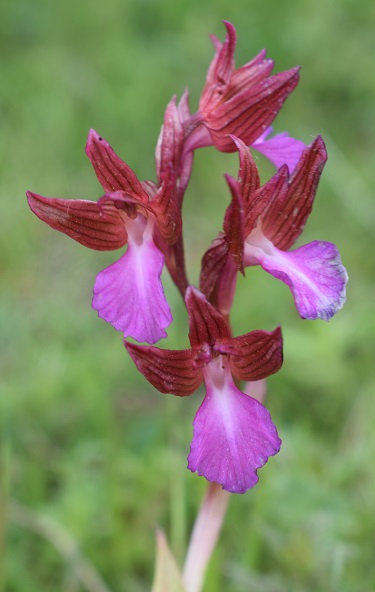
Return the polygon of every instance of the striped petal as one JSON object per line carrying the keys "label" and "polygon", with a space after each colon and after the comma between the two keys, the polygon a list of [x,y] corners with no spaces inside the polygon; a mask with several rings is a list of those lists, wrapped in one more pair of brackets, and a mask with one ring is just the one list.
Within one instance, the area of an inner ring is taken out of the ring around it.
{"label": "striped petal", "polygon": [[154,387],[163,393],[169,393],[178,396],[186,396],[192,394],[199,386],[203,379],[201,370],[196,368],[194,364],[195,353],[192,349],[184,350],[163,350],[157,347],[136,345],[125,341],[124,345],[134,362],[137,368]]}

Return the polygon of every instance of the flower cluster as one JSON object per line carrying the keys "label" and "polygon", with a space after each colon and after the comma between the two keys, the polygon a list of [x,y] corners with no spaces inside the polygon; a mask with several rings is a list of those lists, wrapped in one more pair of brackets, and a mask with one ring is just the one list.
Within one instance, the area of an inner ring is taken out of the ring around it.
{"label": "flower cluster", "polygon": [[[204,381],[206,394],[193,422],[194,430],[187,467],[231,492],[243,493],[258,482],[257,469],[279,450],[281,442],[267,410],[261,403],[239,389],[240,382],[262,380],[279,369],[282,363],[282,339],[280,327],[271,332],[256,330],[237,337],[232,336],[229,320],[238,272],[244,274],[245,267],[258,265],[290,287],[298,314],[303,318],[328,320],[344,305],[347,276],[336,246],[319,240],[290,251],[302,232],[312,208],[320,176],[327,157],[324,142],[319,136],[308,146],[284,132],[269,138],[272,122],[300,78],[298,68],[271,75],[274,64],[264,50],[248,63],[236,70],[234,60],[236,34],[234,26],[225,21],[227,33],[224,42],[212,37],[215,50],[196,113],[191,114],[187,91],[177,104],[175,96],[167,106],[155,153],[157,181],[142,181],[95,130],[89,131],[86,152],[104,192],[97,202],[78,199],[58,199],[27,192],[30,209],[43,221],[89,248],[99,250],[117,250],[127,245],[125,253],[114,263],[99,273],[94,284],[92,307],[104,319],[124,335],[124,344],[139,371],[161,392],[181,396],[192,395]],[[223,228],[203,256],[199,288],[190,285],[185,268],[183,230],[181,214],[184,196],[191,174],[194,154],[197,149],[213,145],[220,152],[238,152],[239,170],[237,179],[225,174],[230,194],[230,203],[224,215]],[[168,350],[155,347],[155,343],[167,336],[166,329],[173,320],[160,277],[165,265],[184,299],[188,311],[190,350]],[[257,166],[249,147],[265,155],[276,166],[276,173],[261,186]],[[149,344],[141,345],[130,342],[128,338]]]}

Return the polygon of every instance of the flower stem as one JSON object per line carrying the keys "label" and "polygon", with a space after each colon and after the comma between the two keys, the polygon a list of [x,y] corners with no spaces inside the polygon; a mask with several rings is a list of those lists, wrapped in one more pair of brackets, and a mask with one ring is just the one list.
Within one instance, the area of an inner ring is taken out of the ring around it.
{"label": "flower stem", "polygon": [[183,579],[185,586],[187,592],[201,592],[207,566],[217,541],[224,518],[230,495],[227,491],[224,491],[218,483],[209,483],[207,490],[195,522],[191,537],[183,572]]}

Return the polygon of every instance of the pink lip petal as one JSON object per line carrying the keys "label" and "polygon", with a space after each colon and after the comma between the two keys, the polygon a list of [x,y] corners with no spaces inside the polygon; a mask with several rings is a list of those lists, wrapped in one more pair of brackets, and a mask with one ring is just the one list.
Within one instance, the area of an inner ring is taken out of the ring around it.
{"label": "pink lip petal", "polygon": [[207,480],[220,483],[225,490],[234,493],[243,493],[254,486],[258,480],[257,470],[265,464],[270,456],[275,455],[280,449],[281,441],[267,409],[257,401],[238,390],[234,384],[225,362],[221,356],[210,363],[205,369],[206,395],[202,404],[196,414],[193,424],[194,434],[188,459],[188,468],[192,471],[204,476]]}
{"label": "pink lip petal", "polygon": [[246,256],[253,254],[264,269],[272,275],[282,281],[289,286],[292,292],[298,312],[302,318],[314,320],[318,318],[327,321],[344,305],[346,294],[347,272],[341,261],[338,251],[335,245],[329,242],[315,241],[289,252],[284,252],[277,249],[269,241],[267,250],[245,246]]}
{"label": "pink lip petal", "polygon": [[252,143],[251,147],[262,154],[278,169],[284,164],[288,165],[289,173],[293,172],[299,160],[302,153],[306,146],[302,141],[293,138],[289,136],[288,132],[282,132],[268,139],[265,138],[272,132],[272,127],[269,127],[259,138]]}
{"label": "pink lip petal", "polygon": [[151,238],[144,237],[141,245],[131,239],[129,233],[129,245],[125,254],[116,262],[98,274],[94,287],[94,294],[92,304],[92,308],[98,311],[98,315],[114,326],[114,328],[124,333],[124,337],[131,337],[140,342],[155,343],[160,339],[167,336],[165,329],[172,321],[171,311],[165,297],[160,278],[164,262],[164,258],[162,254],[155,246]]}

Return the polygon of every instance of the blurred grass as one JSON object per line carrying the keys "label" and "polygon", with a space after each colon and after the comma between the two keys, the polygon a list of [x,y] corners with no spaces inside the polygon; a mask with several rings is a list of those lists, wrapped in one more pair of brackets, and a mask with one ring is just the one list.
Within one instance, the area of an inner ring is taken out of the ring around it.
{"label": "blurred grass", "polygon": [[[156,394],[133,368],[121,345],[121,338],[89,309],[95,273],[114,260],[113,254],[90,252],[40,223],[28,210],[24,194],[26,188],[51,196],[96,199],[102,193],[83,150],[89,127],[97,129],[142,179],[154,178],[153,151],[167,101],[188,86],[194,111],[212,54],[208,33],[224,36],[223,18],[233,21],[238,31],[237,65],[246,62],[264,46],[275,60],[277,71],[301,64],[301,82],[275,123],[276,132],[284,129],[307,142],[319,132],[327,142],[329,158],[302,242],[319,239],[337,242],[350,276],[347,305],[329,324],[300,322],[286,287],[255,268],[239,283],[233,320],[235,332],[283,325],[286,361],[280,373],[271,379],[268,404],[284,442],[281,453],[262,470],[259,485],[250,493],[232,498],[223,534],[209,570],[205,592],[233,591],[302,592],[367,592],[375,588],[374,547],[375,535],[374,422],[375,418],[374,339],[374,107],[375,5],[369,1],[308,0],[304,3],[269,0],[262,3],[187,0],[80,2],[51,3],[47,0],[6,0],[0,7],[1,82],[0,87],[0,186],[2,209],[0,240],[1,446],[0,529],[5,551],[0,560],[5,592],[80,592],[73,559],[63,558],[49,542],[5,515],[11,499],[66,528],[112,591],[144,592],[150,589],[154,555],[153,525],[164,527],[180,560],[205,482],[185,470],[193,416],[201,397],[197,394],[184,401]],[[218,230],[228,198],[222,172],[236,173],[237,158],[207,150],[197,154],[184,212],[192,282],[197,282],[199,259]],[[178,295],[166,276],[166,289],[175,317],[166,346],[186,346],[186,316]],[[264,176],[272,171],[260,160]]]}

